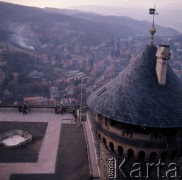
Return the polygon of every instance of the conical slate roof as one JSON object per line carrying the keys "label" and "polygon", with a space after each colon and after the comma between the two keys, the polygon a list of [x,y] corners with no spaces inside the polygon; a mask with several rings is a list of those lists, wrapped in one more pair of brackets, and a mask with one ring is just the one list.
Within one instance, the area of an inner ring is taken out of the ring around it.
{"label": "conical slate roof", "polygon": [[137,125],[147,127],[165,128],[169,128],[182,127],[182,83],[177,77],[169,66],[168,67],[166,81],[166,85],[159,85],[157,79],[155,70],[156,62],[156,56],[155,56],[157,49],[155,46],[146,46],[144,52],[137,58],[130,63],[120,75],[90,95],[87,101],[89,108],[105,117],[109,118],[113,120],[129,124]]}

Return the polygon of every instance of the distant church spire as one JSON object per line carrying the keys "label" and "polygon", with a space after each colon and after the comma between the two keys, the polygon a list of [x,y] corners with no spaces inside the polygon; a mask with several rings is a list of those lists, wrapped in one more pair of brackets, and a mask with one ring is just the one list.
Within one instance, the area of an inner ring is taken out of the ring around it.
{"label": "distant church spire", "polygon": [[154,35],[156,31],[154,20],[155,20],[155,15],[159,15],[158,14],[156,11],[155,6],[154,4],[154,8],[150,8],[149,10],[149,14],[153,15],[153,22],[151,28],[150,26],[149,33],[151,34],[150,41],[150,45],[153,45]]}

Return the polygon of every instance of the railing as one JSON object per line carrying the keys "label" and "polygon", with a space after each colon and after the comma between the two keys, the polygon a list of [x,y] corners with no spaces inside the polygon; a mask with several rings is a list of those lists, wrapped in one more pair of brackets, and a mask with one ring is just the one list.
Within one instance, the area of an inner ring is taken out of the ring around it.
{"label": "railing", "polygon": [[[33,109],[31,108],[40,109],[55,109],[56,106],[52,105],[28,105],[28,108]],[[75,110],[73,109],[78,109],[79,107],[79,105],[72,105],[68,106],[64,106],[64,109],[69,112],[70,111]],[[7,108],[5,109],[12,108],[18,109],[19,107],[19,105],[0,105],[0,109]]]}
{"label": "railing", "polygon": [[[54,108],[57,106],[51,105],[27,105],[31,108]],[[17,108],[20,106],[18,105],[0,105],[0,108]],[[77,105],[71,105],[67,106],[63,106],[66,108],[78,108],[81,106]]]}

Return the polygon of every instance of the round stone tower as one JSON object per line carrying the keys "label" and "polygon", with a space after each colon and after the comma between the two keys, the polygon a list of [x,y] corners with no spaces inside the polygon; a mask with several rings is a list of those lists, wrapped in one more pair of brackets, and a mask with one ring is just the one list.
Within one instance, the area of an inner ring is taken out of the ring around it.
{"label": "round stone tower", "polygon": [[[89,107],[95,115],[94,119],[97,131],[97,134],[101,142],[101,154],[100,163],[101,179],[106,179],[109,175],[108,163],[114,157],[115,166],[119,163],[118,160],[122,161],[123,157],[127,159],[128,163],[125,168],[130,170],[126,170],[128,175],[132,169],[133,163],[138,161],[156,163],[160,160],[166,163],[175,162],[181,163],[180,158],[182,154],[182,84],[168,64],[166,72],[165,84],[160,84],[158,80],[156,68],[157,64],[157,48],[154,46],[148,45],[138,58],[131,62],[119,76],[90,95],[87,102]],[[115,172],[117,177],[118,172]],[[124,174],[120,172],[122,176]],[[147,176],[145,173],[143,176]]]}
{"label": "round stone tower", "polygon": [[[158,49],[153,43],[153,36],[156,31],[153,19],[153,25],[150,30],[151,38],[150,44],[146,46],[143,52],[135,59],[121,72],[119,76],[112,80],[89,96],[87,103],[94,116],[93,120],[96,127],[96,132],[100,140],[100,178],[104,180],[109,178],[132,179],[140,178],[149,179],[160,179],[177,178],[182,176],[181,166],[182,146],[182,83],[177,77],[168,64],[168,60],[170,57],[170,47],[166,45],[160,45]],[[150,14],[155,15],[155,9],[150,9]]]}

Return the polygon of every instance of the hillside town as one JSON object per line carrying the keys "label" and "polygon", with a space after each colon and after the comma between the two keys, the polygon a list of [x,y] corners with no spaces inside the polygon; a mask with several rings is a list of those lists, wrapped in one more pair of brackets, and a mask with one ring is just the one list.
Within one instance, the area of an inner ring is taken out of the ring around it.
{"label": "hillside town", "polygon": [[[26,101],[27,103],[40,104],[54,104],[58,102],[65,104],[63,105],[74,104],[80,104],[80,94],[82,89],[83,102],[85,103],[88,94],[89,94],[117,76],[126,66],[132,59],[134,54],[136,57],[144,47],[148,37],[133,37],[125,38],[121,37],[115,38],[109,38],[95,45],[91,45],[80,40],[80,34],[73,39],[62,44],[56,43],[52,40],[48,43],[43,43],[38,47],[27,50],[15,46],[11,44],[2,42],[0,45],[0,85],[2,90],[0,94],[1,103],[17,103],[20,101]],[[171,45],[171,55],[170,63],[178,77],[182,78],[182,36],[177,37],[166,37],[164,43],[167,43]],[[40,65],[39,69],[27,63],[27,71],[24,72],[7,67],[16,64],[21,59],[20,65],[24,66],[25,61],[31,61]],[[160,36],[155,40],[160,42]],[[16,57],[16,60],[15,60],[11,57]],[[13,60],[17,62],[12,63]]]}
{"label": "hillside town", "polygon": [[[162,6],[172,8],[175,3],[175,14],[178,14],[178,6],[182,4],[171,0],[148,9],[142,0],[137,1],[127,0],[129,9],[125,7],[122,0],[117,2],[121,9],[127,12],[126,16],[105,15],[74,9],[57,9],[45,0],[44,3],[48,5],[42,8],[37,0],[34,7],[23,3],[17,2],[19,4],[0,2],[0,146],[0,180],[76,180],[139,179],[180,179],[182,172],[182,111],[181,107],[182,97],[182,31],[176,23],[175,27],[171,22],[165,26],[162,22],[162,16],[169,18],[163,11],[155,8]],[[143,16],[150,16],[150,21],[143,19],[136,19],[135,15],[130,17],[134,10],[139,11],[138,4],[144,8]],[[113,1],[103,3],[103,9],[110,8]],[[52,0],[51,3],[57,3],[61,5],[65,3]],[[176,18],[169,16],[177,23]],[[156,18],[160,14],[161,19]],[[87,4],[88,0],[83,3]]]}

